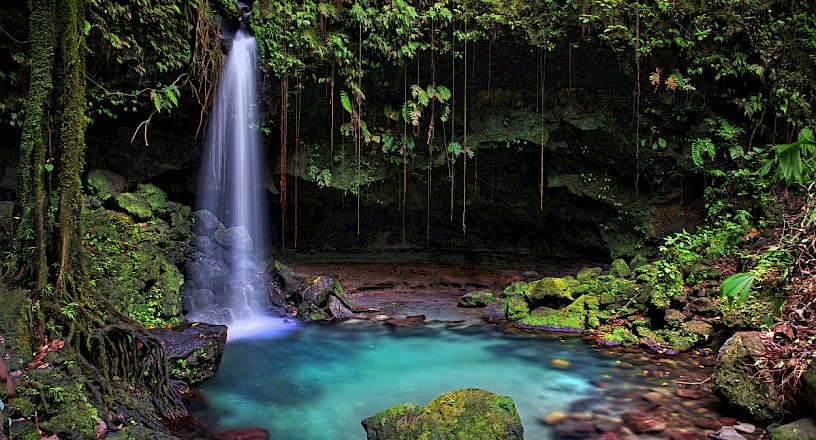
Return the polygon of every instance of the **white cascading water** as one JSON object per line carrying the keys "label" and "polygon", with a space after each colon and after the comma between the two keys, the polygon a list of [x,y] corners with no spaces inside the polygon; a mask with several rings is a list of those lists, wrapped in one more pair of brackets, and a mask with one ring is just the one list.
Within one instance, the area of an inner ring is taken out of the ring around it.
{"label": "white cascading water", "polygon": [[256,77],[257,47],[256,40],[241,26],[234,36],[224,67],[211,117],[200,177],[198,208],[209,211],[228,227],[226,234],[221,230],[219,240],[230,242],[224,251],[224,260],[229,270],[223,293],[227,298],[222,305],[229,310],[229,318],[210,309],[191,310],[188,319],[231,325],[248,323],[260,317],[268,299],[264,297],[268,291],[264,285],[259,263],[266,255],[265,243],[268,233],[263,155],[261,149],[261,137],[257,128],[258,110]]}

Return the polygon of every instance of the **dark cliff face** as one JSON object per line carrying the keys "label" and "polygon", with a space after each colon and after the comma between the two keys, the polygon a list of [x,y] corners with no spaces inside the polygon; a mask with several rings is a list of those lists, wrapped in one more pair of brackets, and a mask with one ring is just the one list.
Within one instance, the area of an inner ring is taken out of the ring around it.
{"label": "dark cliff face", "polygon": [[[464,82],[460,60],[452,83],[450,59],[437,61],[437,81],[455,87],[450,121],[436,122],[434,143],[427,144],[427,123],[414,129],[415,143],[405,163],[397,150],[386,155],[382,143],[363,144],[361,157],[366,181],[360,192],[360,231],[357,235],[357,166],[354,140],[339,131],[349,117],[335,99],[334,124],[326,85],[306,82],[300,96],[300,125],[295,124],[296,105],[290,108],[287,172],[286,248],[294,248],[296,214],[298,248],[305,250],[355,250],[417,247],[430,249],[573,258],[586,256],[599,259],[650,253],[659,236],[696,225],[702,218],[701,181],[674,145],[651,149],[651,134],[641,133],[638,146],[631,91],[633,79],[628,60],[600,47],[587,46],[558,49],[544,57],[528,46],[499,41],[473,46],[468,70],[467,140],[464,136]],[[86,169],[103,168],[122,174],[130,184],[149,181],[164,189],[175,200],[194,205],[207,114],[189,97],[173,112],[155,116],[146,132],[133,133],[143,118],[133,115],[110,120],[97,117],[87,134]],[[408,74],[401,69],[383,68],[367,80],[364,112],[372,133],[404,125],[381,117],[385,105],[398,106],[403,100],[406,85],[432,83],[429,69],[422,64]],[[267,184],[273,222],[277,224],[275,243],[280,246],[279,82],[261,72],[261,110],[264,116]],[[0,171],[2,198],[13,199],[17,152],[5,143]],[[442,147],[452,135],[473,154],[464,165],[463,155],[449,162]],[[314,169],[330,174],[331,182],[320,181]],[[660,97],[675,106],[676,97]],[[332,147],[329,134],[333,124],[335,132]],[[403,215],[403,169],[405,185]]]}

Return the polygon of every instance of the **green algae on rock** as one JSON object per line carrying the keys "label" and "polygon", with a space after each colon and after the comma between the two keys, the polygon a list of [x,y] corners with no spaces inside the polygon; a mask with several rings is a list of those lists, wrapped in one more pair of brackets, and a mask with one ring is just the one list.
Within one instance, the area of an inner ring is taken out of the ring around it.
{"label": "green algae on rock", "polygon": [[481,290],[477,291],[469,292],[460,298],[457,305],[460,307],[484,307],[496,298],[490,290]]}
{"label": "green algae on rock", "polygon": [[749,414],[758,421],[769,422],[780,419],[784,414],[784,409],[771,382],[762,377],[764,373],[757,369],[756,362],[765,349],[759,332],[750,331],[735,333],[721,348],[716,367],[712,379],[712,390],[727,403]]}
{"label": "green algae on rock", "polygon": [[361,423],[366,431],[368,440],[425,440],[438,439],[461,440],[491,439],[500,440],[523,440],[523,428],[512,398],[495,394],[485,390],[471,388],[450,392],[436,398],[425,407],[409,404],[401,404],[364,419]]}

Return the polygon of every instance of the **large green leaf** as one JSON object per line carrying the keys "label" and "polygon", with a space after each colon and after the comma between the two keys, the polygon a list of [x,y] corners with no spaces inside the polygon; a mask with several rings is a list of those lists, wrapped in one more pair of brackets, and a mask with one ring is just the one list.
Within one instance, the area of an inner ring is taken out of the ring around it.
{"label": "large green leaf", "polygon": [[720,287],[721,297],[727,298],[730,302],[736,301],[737,304],[741,304],[748,298],[753,282],[755,278],[755,274],[751,273],[737,273],[730,276],[723,281]]}

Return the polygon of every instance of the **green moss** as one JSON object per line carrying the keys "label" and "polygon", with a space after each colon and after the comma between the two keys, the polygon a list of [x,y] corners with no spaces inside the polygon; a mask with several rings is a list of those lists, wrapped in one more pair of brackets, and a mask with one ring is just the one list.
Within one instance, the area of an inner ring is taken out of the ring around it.
{"label": "green moss", "polygon": [[173,230],[160,220],[136,225],[131,218],[125,214],[107,210],[87,210],[83,212],[84,245],[87,271],[94,285],[117,308],[148,327],[160,327],[178,324],[181,319],[180,290],[184,281],[183,276],[177,267],[169,261],[164,252],[168,250],[178,257],[188,252],[189,239],[173,240],[168,235]]}
{"label": "green moss", "polygon": [[528,315],[530,311],[529,306],[525,298],[520,295],[514,295],[502,300],[505,303],[507,319],[513,321],[521,319]]}
{"label": "green moss", "polygon": [[663,346],[679,352],[684,352],[689,350],[695,346],[702,338],[698,335],[681,328],[676,329],[661,329],[653,331],[651,335],[652,340]]}
{"label": "green moss", "polygon": [[812,418],[804,418],[778,427],[772,432],[771,439],[774,440],[811,440],[816,439],[816,420]]}
{"label": "green moss", "polygon": [[617,278],[623,278],[628,277],[629,273],[630,273],[630,269],[628,265],[624,260],[620,259],[615,259],[611,264],[610,271],[610,275],[611,275]]}
{"label": "green moss", "polygon": [[755,419],[762,422],[768,422],[781,419],[784,413],[771,381],[765,377],[765,373],[758,370],[755,364],[765,349],[759,333],[755,332],[739,332],[734,335],[720,350],[715,370],[711,382],[713,391],[726,403],[747,412]]}
{"label": "green moss", "polygon": [[629,330],[624,327],[619,327],[612,328],[610,332],[600,334],[599,340],[608,344],[628,346],[637,346],[639,343],[639,338]]}
{"label": "green moss", "polygon": [[603,270],[599,267],[587,268],[585,267],[578,271],[576,275],[576,279],[582,282],[584,282],[596,279],[601,274]]}
{"label": "green moss", "polygon": [[504,298],[510,297],[516,295],[525,295],[525,288],[526,282],[516,282],[506,287],[502,292],[501,297]]}
{"label": "green moss", "polygon": [[425,407],[409,404],[397,405],[368,418],[363,422],[369,438],[396,440],[433,440],[444,439],[473,440],[482,439],[513,440],[522,438],[522,426],[513,401],[510,397],[497,395],[481,389],[464,389],[445,394],[435,399]]}
{"label": "green moss", "polygon": [[153,212],[157,214],[162,215],[168,212],[168,203],[166,193],[162,190],[154,185],[150,184],[137,184],[136,194],[144,198]]}
{"label": "green moss", "polygon": [[553,330],[576,331],[580,331],[586,328],[587,311],[586,309],[587,297],[581,296],[571,304],[561,309],[553,309],[544,307],[540,307],[534,310],[518,322],[517,327]]}
{"label": "green moss", "polygon": [[563,278],[559,278],[548,277],[518,287],[522,294],[531,302],[545,302],[551,305],[570,302],[574,300],[570,286],[567,280]]}
{"label": "green moss", "polygon": [[128,214],[135,217],[140,220],[147,220],[153,218],[154,214],[148,201],[144,196],[132,193],[121,193],[114,197],[119,207],[125,211]]}
{"label": "green moss", "polygon": [[481,291],[472,292],[468,293],[460,298],[457,305],[460,307],[483,307],[496,299],[492,292],[488,290],[479,290]]}

